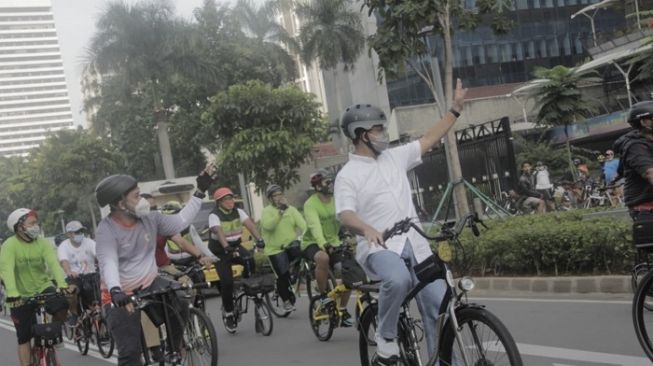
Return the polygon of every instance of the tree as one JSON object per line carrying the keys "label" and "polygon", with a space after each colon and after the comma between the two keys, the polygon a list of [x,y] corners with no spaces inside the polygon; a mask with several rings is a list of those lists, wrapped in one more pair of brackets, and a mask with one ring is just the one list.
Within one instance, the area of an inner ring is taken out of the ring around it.
{"label": "tree", "polygon": [[227,91],[216,95],[202,117],[205,133],[214,140],[210,147],[218,153],[218,160],[223,171],[235,173],[242,172],[247,180],[254,182],[259,189],[264,189],[269,183],[275,183],[287,188],[300,180],[296,170],[309,157],[314,145],[326,136],[326,123],[319,111],[319,105],[311,94],[304,93],[295,87],[284,87],[276,89],[259,81],[252,81],[242,85],[231,86]]}
{"label": "tree", "polygon": [[596,104],[592,99],[585,97],[579,86],[602,82],[595,71],[591,70],[579,73],[576,69],[559,65],[549,69],[540,67],[535,69],[534,76],[540,80],[529,93],[529,97],[535,100],[534,110],[538,110],[537,123],[546,126],[564,126],[569,167],[571,174],[575,177],[575,168],[572,162],[572,156],[568,133],[568,128],[572,123],[589,118],[596,109]]}
{"label": "tree", "polygon": [[[13,157],[0,157],[0,217],[6,219],[12,211],[20,207],[33,208],[35,203],[33,199],[31,179],[29,173],[32,171],[28,165],[28,161],[23,157],[15,156]],[[3,240],[14,234],[8,228],[3,220],[0,224],[0,238]]]}
{"label": "tree", "polygon": [[[89,49],[89,60],[105,79],[113,79],[115,84],[123,87],[123,94],[129,98],[138,95],[150,102],[150,119],[157,128],[162,160],[166,177],[175,177],[174,168],[169,147],[167,121],[175,107],[164,91],[174,79],[183,78],[197,80],[214,78],[216,69],[211,60],[200,56],[197,52],[203,41],[190,25],[173,17],[173,8],[168,1],[151,2],[131,6],[122,2],[111,2],[97,21],[98,30],[92,39]],[[126,121],[131,124],[137,121]],[[121,134],[120,138],[127,137]]]}
{"label": "tree", "polygon": [[113,150],[110,145],[86,131],[80,129],[76,130],[62,130],[46,139],[42,145],[31,153],[29,164],[29,181],[31,193],[32,207],[38,207],[41,214],[41,220],[46,233],[60,232],[60,218],[56,212],[62,210],[66,222],[74,219],[79,220],[89,227],[93,227],[97,220],[98,211],[94,193],[95,186],[102,178],[120,171],[120,157]]}
{"label": "tree", "polygon": [[[476,0],[475,9],[466,9],[462,0],[435,0],[429,1],[409,0],[405,1],[365,0],[365,4],[369,9],[369,14],[376,13],[381,20],[376,33],[369,37],[368,41],[371,47],[379,56],[379,76],[385,75],[392,76],[403,70],[407,63],[428,86],[442,115],[450,106],[453,96],[453,67],[452,37],[455,21],[462,29],[472,29],[486,22],[496,34],[505,34],[511,29],[512,23],[507,14],[512,8],[512,0]],[[442,86],[432,71],[440,65],[433,65],[426,42],[426,35],[431,32],[440,35],[443,41],[444,67],[444,92],[440,93]],[[456,182],[463,178],[458,156],[455,135],[453,128],[446,136],[446,149],[451,181]],[[459,217],[469,209],[463,185],[457,185],[455,191],[456,212]]]}

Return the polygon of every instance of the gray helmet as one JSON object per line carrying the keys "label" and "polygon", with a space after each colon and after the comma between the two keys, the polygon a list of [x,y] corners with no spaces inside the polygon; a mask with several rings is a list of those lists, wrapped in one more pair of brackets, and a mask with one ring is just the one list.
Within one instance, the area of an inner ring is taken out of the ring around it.
{"label": "gray helmet", "polygon": [[642,101],[644,102],[639,102],[633,105],[629,111],[628,118],[627,122],[634,128],[639,129],[640,127],[640,122],[641,118],[647,117],[649,118],[653,118],[653,101]]}
{"label": "gray helmet", "polygon": [[341,127],[345,135],[352,140],[356,138],[355,130],[359,128],[362,128],[366,130],[370,129],[376,125],[380,125],[387,126],[387,119],[385,113],[378,107],[368,104],[357,104],[347,108],[341,118]]}
{"label": "gray helmet", "polygon": [[120,200],[126,194],[137,186],[137,180],[131,176],[127,175],[112,175],[101,180],[96,187],[95,192],[97,201],[100,206],[103,207],[109,204],[113,204]]}
{"label": "gray helmet", "polygon": [[277,192],[282,192],[283,190],[280,185],[274,184],[272,184],[268,186],[266,190],[266,196],[269,200],[272,195],[273,194]]}

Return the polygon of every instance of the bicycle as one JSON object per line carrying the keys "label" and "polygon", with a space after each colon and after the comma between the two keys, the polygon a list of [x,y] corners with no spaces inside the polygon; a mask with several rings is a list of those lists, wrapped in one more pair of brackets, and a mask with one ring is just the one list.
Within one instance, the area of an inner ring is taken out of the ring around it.
{"label": "bicycle", "polygon": [[[359,317],[363,310],[375,300],[369,292],[361,291],[360,288],[366,283],[364,273],[358,278],[346,280],[344,278],[347,274],[343,273],[343,283],[338,284],[333,272],[329,270],[328,291],[326,297],[332,300],[323,306],[322,298],[318,296],[312,298],[309,307],[309,320],[313,331],[319,341],[327,341],[331,338],[334,329],[341,326],[345,309],[341,309],[339,305],[342,295],[353,290],[357,293],[356,294],[355,321],[358,324]],[[354,261],[353,249],[346,243],[344,243],[334,249],[330,255],[336,255],[345,260],[349,260]]]}
{"label": "bicycle", "polygon": [[31,304],[36,305],[36,323],[32,326],[34,337],[32,341],[32,356],[31,365],[36,366],[61,366],[56,353],[55,345],[63,342],[61,331],[61,322],[52,322],[51,316],[46,310],[46,303],[51,299],[66,297],[62,293],[56,292],[39,294],[22,300],[23,304]]}
{"label": "bicycle", "polygon": [[[211,320],[202,310],[189,305],[189,316],[183,330],[181,342],[172,331],[171,317],[176,316],[179,324],[183,323],[180,314],[176,313],[170,302],[172,297],[176,296],[176,291],[188,291],[207,287],[210,284],[204,283],[183,285],[172,281],[169,286],[156,290],[136,292],[131,299],[141,311],[149,306],[157,304],[162,305],[162,323],[159,327],[159,337],[162,357],[159,361],[160,365],[170,364],[175,365],[207,365],[216,366],[218,361],[218,353],[217,336]],[[142,333],[143,356],[147,365],[152,364],[152,359]]]}
{"label": "bicycle", "polygon": [[87,274],[79,274],[80,285],[79,291],[86,289],[85,283],[93,287],[93,301],[90,307],[86,308],[83,303],[82,296],[78,296],[79,309],[81,310],[81,314],[76,323],[71,330],[72,336],[81,354],[86,355],[89,349],[89,343],[96,344],[101,355],[105,358],[111,358],[114,348],[114,341],[108,329],[102,310],[100,303],[99,286],[99,273],[91,273]]}
{"label": "bicycle", "polygon": [[[420,264],[420,272],[424,263],[431,272],[425,275],[428,279],[417,284],[404,299],[398,323],[398,339],[400,354],[395,361],[397,365],[408,366],[424,365],[420,355],[421,328],[416,319],[411,316],[410,302],[427,284],[437,279],[445,279],[448,287],[440,306],[437,328],[439,345],[425,365],[434,366],[438,361],[440,365],[505,365],[518,366],[523,365],[516,343],[502,322],[482,305],[468,302],[467,295],[474,287],[473,279],[464,276],[456,286],[453,275],[448,263],[451,259],[450,246],[442,243],[433,255]],[[451,242],[460,245],[458,238],[464,227],[469,226],[477,237],[480,233],[477,224],[483,225],[476,214],[469,214],[457,223],[453,229],[444,227],[438,236],[429,236],[408,218],[398,222],[383,234],[384,241],[395,235],[408,232],[412,227],[424,238],[438,242]],[[377,364],[377,357],[370,348],[376,345],[370,342],[370,334],[374,334],[376,325],[377,305],[373,303],[361,313],[359,332],[359,348],[361,365],[366,366]],[[418,272],[418,279],[423,276]]]}
{"label": "bicycle", "polygon": [[227,331],[231,334],[235,334],[238,323],[242,321],[242,315],[248,313],[249,309],[249,301],[252,300],[254,304],[255,326],[255,331],[265,336],[271,335],[273,328],[272,312],[265,298],[266,294],[274,290],[275,279],[273,275],[263,275],[265,276],[250,278],[234,279],[234,306],[233,313],[235,324],[234,330],[230,330],[226,325],[226,318],[223,311],[223,322]]}
{"label": "bicycle", "polygon": [[[312,274],[314,270],[312,262],[305,259],[301,254],[301,245],[299,241],[295,240],[288,245],[282,248],[292,259],[289,266],[290,288],[291,296],[290,300],[294,305],[296,298],[301,296],[300,289],[302,282],[304,282],[308,298],[312,299]],[[283,301],[278,292],[275,280],[275,286],[273,290],[265,294],[265,299],[270,309],[275,316],[282,318],[287,317],[292,311],[283,309]]]}

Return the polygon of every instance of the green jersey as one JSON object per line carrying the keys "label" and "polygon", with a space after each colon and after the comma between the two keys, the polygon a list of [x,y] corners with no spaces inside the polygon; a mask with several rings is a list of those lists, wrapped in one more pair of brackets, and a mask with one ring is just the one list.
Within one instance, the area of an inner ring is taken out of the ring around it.
{"label": "green jersey", "polygon": [[340,246],[340,241],[338,235],[340,227],[339,223],[336,218],[335,204],[335,200],[332,196],[327,203],[322,202],[318,194],[314,193],[304,204],[304,215],[308,228],[302,240],[302,249],[311,244],[317,244],[320,248],[324,249],[324,245],[328,243],[333,246]]}
{"label": "green jersey", "polygon": [[7,297],[31,297],[52,286],[52,280],[55,280],[59,288],[66,288],[65,275],[59,263],[54,246],[47,239],[39,238],[29,243],[23,241],[14,235],[7,239],[3,244],[0,250],[0,277],[4,281]]}
{"label": "green jersey", "polygon": [[264,251],[266,255],[270,256],[282,252],[284,246],[295,240],[306,231],[306,222],[300,213],[296,208],[289,206],[281,216],[279,209],[271,205],[263,209],[261,220],[261,234],[266,244]]}

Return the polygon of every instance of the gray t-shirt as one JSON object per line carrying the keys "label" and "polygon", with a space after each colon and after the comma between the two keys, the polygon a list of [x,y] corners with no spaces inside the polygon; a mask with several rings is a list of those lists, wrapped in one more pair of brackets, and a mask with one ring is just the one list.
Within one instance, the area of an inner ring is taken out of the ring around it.
{"label": "gray t-shirt", "polygon": [[148,287],[156,277],[158,272],[155,258],[156,240],[158,235],[170,236],[178,233],[189,226],[201,207],[201,199],[193,197],[177,215],[164,215],[157,211],[152,211],[146,216],[137,221],[135,225],[128,227],[120,223],[108,216],[99,223],[96,235],[96,250],[102,279],[106,284],[108,289],[119,286],[124,292],[129,292],[140,287]]}

